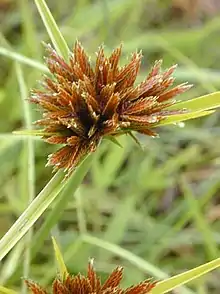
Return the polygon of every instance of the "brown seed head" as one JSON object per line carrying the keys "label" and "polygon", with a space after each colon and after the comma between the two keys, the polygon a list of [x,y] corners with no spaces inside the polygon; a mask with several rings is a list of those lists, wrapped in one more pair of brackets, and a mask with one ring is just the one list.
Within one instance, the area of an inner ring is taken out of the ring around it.
{"label": "brown seed head", "polygon": [[[124,290],[120,287],[120,283],[122,279],[123,267],[118,267],[114,270],[103,284],[95,271],[91,261],[88,266],[88,271],[86,277],[80,274],[76,276],[68,276],[63,282],[59,279],[55,279],[52,286],[52,293],[55,294],[108,294],[146,294],[150,292],[155,286],[157,282],[151,282],[150,280],[146,280],[134,286],[132,286]],[[33,294],[48,294],[48,292],[32,281],[26,280],[26,284]]]}
{"label": "brown seed head", "polygon": [[48,164],[53,165],[55,169],[63,168],[70,174],[85,154],[95,151],[103,136],[112,136],[133,131],[152,136],[157,136],[150,128],[168,115],[176,114],[176,111],[166,111],[167,107],[175,103],[174,96],[187,90],[192,86],[185,83],[170,89],[174,81],[173,75],[176,65],[161,73],[161,60],[156,62],[145,80],[138,85],[134,85],[140,67],[142,54],[138,53],[132,54],[130,62],[122,67],[118,66],[122,48],[121,46],[115,49],[109,57],[105,57],[103,46],[99,48],[94,68],[92,68],[88,58],[80,43],[76,42],[67,64],[50,45],[47,46],[48,54],[46,61],[53,78],[45,77],[43,83],[45,91],[34,90],[30,99],[33,103],[39,104],[43,111],[43,118],[35,123],[43,127],[44,140],[52,144],[60,144],[64,146],[48,158]]}

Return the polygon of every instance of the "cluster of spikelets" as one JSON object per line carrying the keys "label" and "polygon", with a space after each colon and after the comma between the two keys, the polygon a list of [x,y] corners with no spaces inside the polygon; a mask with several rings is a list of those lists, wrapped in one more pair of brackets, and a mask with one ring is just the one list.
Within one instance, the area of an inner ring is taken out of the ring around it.
{"label": "cluster of spikelets", "polygon": [[[156,282],[151,282],[150,280],[146,280],[134,286],[132,286],[124,290],[120,287],[120,283],[122,279],[123,269],[122,267],[117,267],[110,275],[106,281],[102,284],[100,279],[97,275],[95,271],[93,265],[93,261],[89,262],[87,275],[86,277],[80,274],[73,276],[68,275],[64,282],[59,279],[55,279],[52,286],[52,293],[55,294],[117,294],[147,294],[156,286]],[[49,293],[33,281],[26,280],[26,284],[33,294],[47,294]]]}
{"label": "cluster of spikelets", "polygon": [[84,156],[89,153],[95,151],[101,139],[105,136],[112,139],[121,134],[127,134],[132,135],[132,131],[151,136],[157,135],[152,129],[157,123],[169,115],[177,114],[177,111],[166,110],[169,106],[175,103],[174,96],[187,90],[192,86],[185,83],[170,89],[174,81],[172,75],[177,66],[175,65],[161,73],[161,61],[156,61],[146,79],[138,85],[134,85],[140,67],[142,55],[141,53],[133,53],[131,59],[127,65],[120,67],[119,62],[121,54],[121,46],[115,49],[109,57],[105,57],[102,45],[98,51],[95,65],[92,67],[90,61],[80,43],[76,42],[74,49],[70,54],[69,61],[65,62],[51,46],[47,46],[48,54],[47,65],[53,77],[45,77],[43,81],[44,90],[33,90],[30,100],[34,103],[39,104],[43,111],[43,118],[35,123],[42,127],[43,139],[50,143],[64,146],[48,157],[48,165],[53,165],[55,170],[63,168],[70,174]]}

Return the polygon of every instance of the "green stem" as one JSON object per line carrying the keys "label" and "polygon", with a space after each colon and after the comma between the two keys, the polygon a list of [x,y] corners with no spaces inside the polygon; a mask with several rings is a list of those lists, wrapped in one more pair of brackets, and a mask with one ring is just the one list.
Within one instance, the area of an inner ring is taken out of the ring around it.
{"label": "green stem", "polygon": [[33,239],[31,251],[32,253],[32,260],[36,255],[36,253],[40,250],[42,245],[44,241],[47,237],[50,232],[51,228],[58,222],[62,215],[69,201],[73,196],[83,179],[87,173],[90,166],[93,158],[93,154],[88,155],[85,159],[76,170],[74,174],[75,175],[70,178],[70,180],[68,184],[62,192],[59,198],[55,203],[52,210],[48,213],[47,218],[38,231],[35,235]]}
{"label": "green stem", "polygon": [[[24,142],[25,164],[24,169],[24,173],[26,176],[24,182],[25,190],[27,205],[31,203],[34,199],[35,195],[35,165],[34,146],[34,142],[32,138],[28,137],[26,142]],[[15,69],[19,86],[22,105],[23,107],[24,119],[24,123],[27,129],[30,130],[32,129],[32,119],[30,106],[27,100],[28,96],[28,93],[23,73],[21,66],[17,63],[15,63]],[[23,268],[23,276],[28,277],[29,275],[31,256],[31,251],[30,246],[33,234],[32,227],[30,229],[25,237],[25,248]],[[22,286],[22,294],[27,294],[27,286],[23,281]]]}
{"label": "green stem", "polygon": [[0,45],[0,55],[2,55],[6,57],[10,58],[15,61],[17,61],[20,63],[22,63],[36,69],[46,73],[49,73],[49,69],[43,64],[38,61],[27,57],[23,55],[13,51],[7,48],[1,47]]}
{"label": "green stem", "polygon": [[62,182],[64,175],[62,170],[59,170],[53,177],[40,193],[38,195],[21,215],[15,223],[3,237],[0,241],[0,259],[1,261],[4,257],[15,245],[27,232],[43,213],[46,209],[56,197],[63,188],[67,182]]}
{"label": "green stem", "polygon": [[[50,233],[51,229],[59,220],[64,212],[69,200],[70,200],[81,183],[83,179],[91,165],[93,158],[93,154],[91,154],[85,158],[78,167],[70,178],[68,183],[57,198],[54,205],[52,209],[48,212],[47,217],[38,231],[34,235],[31,246],[31,260],[33,260],[41,248],[43,243]],[[22,267],[18,265],[18,268],[13,276],[12,282],[19,278],[22,274]]]}
{"label": "green stem", "polygon": [[92,154],[86,157],[76,169],[69,180],[63,181],[64,177],[64,174],[62,170],[58,171],[44,188],[38,195],[31,203],[0,241],[0,259],[1,261],[4,257],[14,246],[27,232],[43,213],[48,207],[56,198],[70,180],[73,181],[76,186],[75,189],[79,186],[85,175],[89,169],[92,161]]}
{"label": "green stem", "polygon": [[35,3],[40,14],[45,27],[54,46],[57,52],[61,55],[62,55],[65,60],[68,60],[69,50],[64,38],[61,33],[45,1],[43,0],[35,0]]}

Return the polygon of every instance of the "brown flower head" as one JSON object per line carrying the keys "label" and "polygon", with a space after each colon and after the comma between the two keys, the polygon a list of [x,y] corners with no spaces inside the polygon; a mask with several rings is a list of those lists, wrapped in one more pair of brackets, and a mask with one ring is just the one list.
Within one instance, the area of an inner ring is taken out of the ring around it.
{"label": "brown flower head", "polygon": [[173,97],[189,89],[192,85],[182,84],[170,89],[174,81],[173,75],[176,65],[161,73],[161,61],[156,61],[152,69],[145,80],[138,85],[134,85],[140,67],[142,55],[141,53],[133,53],[130,62],[126,65],[120,68],[119,63],[121,52],[121,46],[115,49],[109,57],[105,57],[103,47],[99,48],[95,65],[93,69],[81,44],[77,41],[74,48],[70,55],[68,63],[63,60],[51,46],[47,46],[49,56],[46,61],[53,78],[47,77],[43,80],[44,91],[34,90],[30,100],[34,103],[39,104],[43,110],[43,118],[35,123],[43,127],[43,139],[52,144],[63,144],[64,146],[49,157],[48,164],[53,165],[55,169],[64,168],[70,173],[76,166],[84,155],[96,150],[102,136],[115,136],[124,133],[129,134],[133,131],[152,136],[156,136],[155,132],[150,129],[162,119],[178,112],[165,110],[174,103]]}
{"label": "brown flower head", "polygon": [[[76,276],[68,276],[63,282],[59,279],[57,279],[53,282],[52,291],[53,294],[106,294],[146,294],[150,292],[155,286],[157,282],[151,282],[150,280],[146,280],[134,286],[132,286],[124,290],[120,287],[120,283],[122,279],[123,267],[117,267],[110,275],[106,281],[102,284],[100,279],[97,275],[93,267],[93,263],[91,261],[88,266],[88,271],[86,277],[80,274]],[[26,284],[33,294],[47,294],[49,293],[34,282],[26,280]]]}

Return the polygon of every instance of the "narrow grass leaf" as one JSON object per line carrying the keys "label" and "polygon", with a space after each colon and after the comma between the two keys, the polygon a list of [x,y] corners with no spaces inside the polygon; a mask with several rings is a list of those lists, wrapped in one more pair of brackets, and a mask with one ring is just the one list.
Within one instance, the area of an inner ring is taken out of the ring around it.
{"label": "narrow grass leaf", "polygon": [[[23,179],[25,190],[23,191],[26,197],[25,202],[27,206],[33,200],[35,196],[35,161],[34,146],[34,142],[30,136],[25,143],[23,149],[25,153],[25,160],[23,165],[21,169],[24,176]],[[19,86],[20,93],[24,116],[24,123],[27,129],[31,130],[32,126],[32,122],[31,111],[30,106],[27,100],[28,96],[28,93],[23,72],[21,67],[19,63],[15,63],[16,74]],[[31,255],[30,245],[32,238],[33,233],[31,228],[28,233],[25,237],[25,249],[23,269],[23,276],[27,277],[29,276]],[[22,285],[22,293],[25,294],[27,293],[27,287],[24,282]]]}
{"label": "narrow grass leaf", "polygon": [[[123,248],[119,246],[105,241],[95,237],[88,235],[84,235],[83,237],[82,235],[82,240],[87,243],[92,244],[99,247],[111,252],[118,256],[119,256],[130,262],[130,263],[134,265],[138,268],[151,275],[159,279],[165,279],[169,276],[168,275],[152,264],[148,262],[134,254]],[[181,289],[184,290],[184,294],[192,294],[195,292],[185,287]],[[160,293],[164,293],[162,292],[157,292],[157,294]]]}
{"label": "narrow grass leaf", "polygon": [[153,126],[155,127],[172,124],[176,124],[180,122],[188,120],[205,116],[209,115],[215,112],[210,110],[208,111],[197,111],[185,113],[180,114],[176,115],[169,116],[162,120],[158,123]]}
{"label": "narrow grass leaf", "polygon": [[65,40],[62,35],[50,11],[45,1],[43,0],[35,0],[35,3],[43,21],[45,27],[54,46],[58,53],[63,56],[66,60],[68,59],[69,51],[68,47]]}
{"label": "narrow grass leaf", "polygon": [[27,232],[42,214],[53,201],[59,193],[65,186],[66,182],[63,182],[64,174],[62,170],[61,170],[54,175],[54,176],[50,181],[38,195],[21,215],[14,224],[9,230],[3,237],[0,241],[0,259],[1,261],[4,257],[14,246]]}
{"label": "narrow grass leaf", "polygon": [[181,109],[186,108],[192,111],[201,111],[215,109],[219,107],[220,107],[220,92],[217,92],[213,93],[189,100],[180,102],[175,104],[175,105],[170,106],[168,109]]}
{"label": "narrow grass leaf", "polygon": [[208,263],[202,265],[184,273],[175,276],[171,278],[158,283],[151,293],[154,294],[158,294],[167,293],[178,287],[191,281],[219,267],[220,267],[220,258],[218,258]]}
{"label": "narrow grass leaf", "polygon": [[0,55],[2,55],[20,63],[22,63],[34,68],[38,70],[42,71],[46,73],[49,73],[49,71],[47,67],[43,64],[33,59],[27,57],[23,55],[12,51],[3,47],[0,47]]}
{"label": "narrow grass leaf", "polygon": [[52,227],[58,222],[62,215],[71,197],[72,197],[82,181],[88,170],[91,165],[93,157],[93,154],[87,157],[80,165],[76,170],[74,174],[70,179],[64,190],[62,192],[60,196],[55,203],[52,210],[49,212],[45,221],[42,225],[38,232],[36,232],[36,233],[33,240],[32,253],[32,258],[33,258],[41,247],[44,241],[48,236]]}
{"label": "narrow grass leaf", "polygon": [[52,240],[55,253],[56,259],[57,261],[59,274],[63,282],[67,277],[68,275],[68,272],[64,261],[63,258],[62,254],[54,237],[52,237]]}
{"label": "narrow grass leaf", "polygon": [[[68,180],[64,181],[64,174],[63,170],[59,170],[50,181],[32,202],[28,207],[4,236],[0,241],[0,261],[27,232],[43,213],[48,207],[56,198],[66,185],[72,179],[74,185],[75,191],[78,187],[82,180],[84,176],[87,172],[90,166],[91,161],[89,159],[89,155],[75,170],[72,175]],[[70,192],[65,198],[66,199],[66,203],[62,197],[60,204],[66,204],[71,194]],[[56,211],[62,212],[61,206],[56,207]],[[54,214],[51,219],[54,219]],[[47,234],[49,232],[46,230]],[[38,240],[35,241],[38,242]]]}
{"label": "narrow grass leaf", "polygon": [[20,257],[24,248],[24,242],[19,242],[13,249],[8,256],[7,260],[4,263],[1,267],[0,280],[0,284],[5,284],[9,278],[13,275],[19,265]]}
{"label": "narrow grass leaf", "polygon": [[[66,264],[72,264],[72,261],[75,260],[76,254],[77,256],[81,253],[82,245],[82,240],[79,238],[75,239],[74,239],[73,243],[66,248],[63,253],[64,258],[66,262]],[[40,284],[44,285],[48,285],[54,278],[54,274],[53,265],[52,265],[49,267],[53,270],[46,271],[43,277],[40,282]]]}

